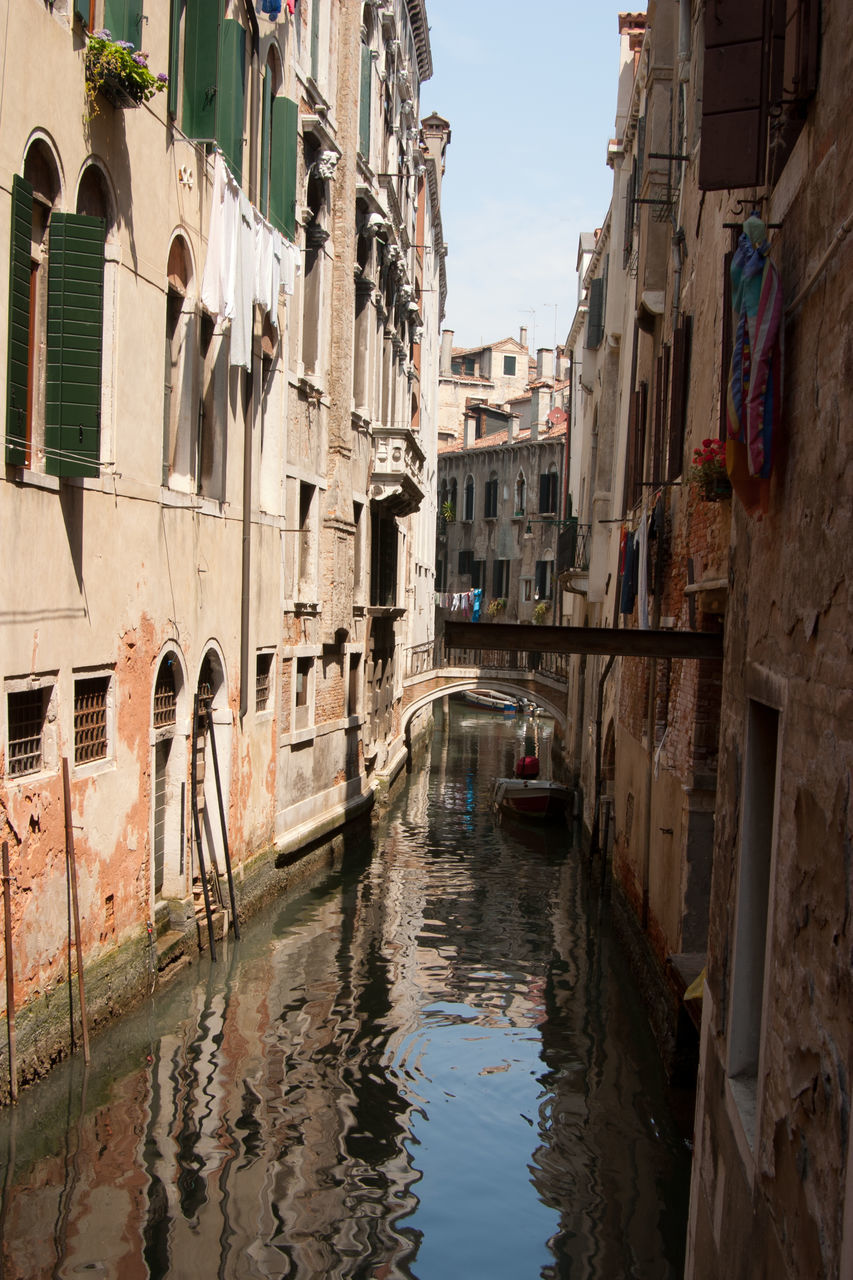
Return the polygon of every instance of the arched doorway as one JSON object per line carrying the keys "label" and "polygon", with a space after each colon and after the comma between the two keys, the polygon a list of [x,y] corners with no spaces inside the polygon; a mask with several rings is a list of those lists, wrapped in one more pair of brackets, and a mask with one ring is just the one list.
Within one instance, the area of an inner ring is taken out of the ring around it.
{"label": "arched doorway", "polygon": [[[228,702],[224,663],[216,647],[210,646],[206,652],[200,668],[196,692],[192,788],[198,815],[198,828],[201,834],[204,863],[207,869],[224,870],[224,855],[229,807],[231,765],[232,715]],[[193,832],[194,860],[192,870],[193,883],[200,878],[200,866],[194,825]]]}
{"label": "arched doorway", "polygon": [[183,898],[186,890],[185,860],[186,838],[186,787],[187,765],[186,734],[186,685],[179,653],[170,649],[161,658],[155,679],[152,718],[154,753],[153,763],[152,876],[154,904],[167,898]]}

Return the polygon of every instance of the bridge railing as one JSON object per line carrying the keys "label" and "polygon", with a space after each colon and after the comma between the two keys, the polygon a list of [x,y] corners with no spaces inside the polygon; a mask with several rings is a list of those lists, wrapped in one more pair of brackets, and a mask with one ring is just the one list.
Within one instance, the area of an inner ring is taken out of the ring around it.
{"label": "bridge railing", "polygon": [[[560,653],[543,653],[525,650],[505,650],[489,648],[487,644],[476,648],[453,648],[446,646],[440,637],[431,642],[412,647],[406,651],[405,677],[409,678],[428,673],[440,674],[446,669],[478,667],[481,672],[520,672],[531,675],[540,674],[565,681],[569,674],[569,655]],[[484,624],[484,633],[489,630]]]}

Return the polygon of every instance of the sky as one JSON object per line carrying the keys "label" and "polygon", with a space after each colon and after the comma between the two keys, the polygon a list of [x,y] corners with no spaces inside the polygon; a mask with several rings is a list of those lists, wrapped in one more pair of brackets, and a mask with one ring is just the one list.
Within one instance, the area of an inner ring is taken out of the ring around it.
{"label": "sky", "polygon": [[579,234],[602,225],[611,197],[612,172],[606,165],[607,145],[614,128],[619,52],[618,13],[627,7],[603,0],[426,0],[434,74],[421,88],[421,118],[437,111],[452,126],[441,199],[443,232],[447,246],[448,299],[443,327],[454,330],[454,346],[470,347],[509,336],[518,338],[520,325],[527,325],[530,350],[564,342],[578,301],[576,265]]}

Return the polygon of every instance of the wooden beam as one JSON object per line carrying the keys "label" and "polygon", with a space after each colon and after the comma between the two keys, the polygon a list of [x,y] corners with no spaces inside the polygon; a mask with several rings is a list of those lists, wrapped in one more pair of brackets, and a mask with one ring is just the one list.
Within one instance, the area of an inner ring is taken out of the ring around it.
{"label": "wooden beam", "polygon": [[483,649],[568,654],[594,654],[636,657],[690,659],[723,659],[723,632],[568,627],[525,624],[456,622],[448,620],[445,624],[444,641],[447,648]]}

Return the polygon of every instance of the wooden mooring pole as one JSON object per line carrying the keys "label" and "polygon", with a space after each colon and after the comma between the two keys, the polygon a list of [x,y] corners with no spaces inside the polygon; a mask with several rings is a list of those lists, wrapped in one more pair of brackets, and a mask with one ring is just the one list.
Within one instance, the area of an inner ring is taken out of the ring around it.
{"label": "wooden mooring pole", "polygon": [[81,936],[77,884],[76,861],[75,856],[68,759],[64,755],[62,759],[66,838],[66,857],[72,907],[75,941],[84,1062],[87,1066],[90,1061]]}
{"label": "wooden mooring pole", "polygon": [[2,876],[4,907],[4,932],[8,1043],[9,1047],[10,1093],[12,1102],[17,1101],[17,1079],[15,1025],[15,1006],[11,901],[10,889],[11,883],[9,864],[8,841],[2,840]]}

